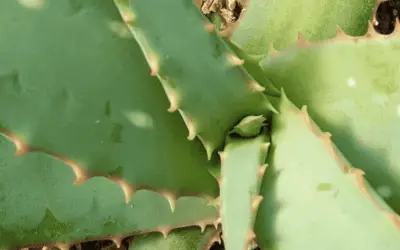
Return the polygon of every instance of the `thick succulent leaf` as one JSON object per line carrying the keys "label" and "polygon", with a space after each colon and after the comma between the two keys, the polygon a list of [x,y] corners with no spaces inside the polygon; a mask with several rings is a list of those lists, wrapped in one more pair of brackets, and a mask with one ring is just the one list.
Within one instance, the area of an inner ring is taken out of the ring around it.
{"label": "thick succulent leaf", "polygon": [[259,64],[260,61],[264,56],[251,55],[245,52],[243,49],[239,47],[227,38],[224,38],[224,40],[234,52],[243,62],[243,66],[256,81],[266,89],[264,93],[270,96],[269,100],[271,101],[272,96],[279,97],[280,92],[271,82],[263,72]]}
{"label": "thick succulent leaf", "polygon": [[267,54],[269,49],[269,45],[273,42],[275,48],[279,49],[288,47],[297,40],[298,32],[301,32],[306,39],[315,41],[330,38],[335,36],[335,30],[337,25],[341,26],[347,33],[354,35],[362,35],[366,32],[368,21],[371,17],[375,6],[376,0],[303,0],[299,1],[287,0],[250,0],[246,9],[231,36],[231,40],[250,54]]}
{"label": "thick succulent leaf", "polygon": [[155,233],[142,235],[135,237],[131,245],[130,250],[209,250],[213,243],[219,240],[219,232],[213,227],[207,227],[204,232],[197,228],[187,228],[179,229],[172,231],[165,239],[161,234]]}
{"label": "thick succulent leaf", "polygon": [[[264,114],[273,109],[266,96],[262,94],[264,90],[248,73],[241,65],[240,59],[236,57],[225,42],[213,31],[213,27],[200,12],[192,1],[184,0],[130,0],[131,12],[127,8],[127,0],[116,0],[123,16],[134,17],[127,21],[132,31],[142,48],[152,69],[151,74],[157,75],[162,82],[171,103],[169,111],[179,110],[185,121],[189,131],[188,139],[193,139],[197,135],[202,141],[210,157],[213,151],[220,146],[229,130],[244,116]],[[228,96],[222,99],[221,96]]]}
{"label": "thick succulent leaf", "polygon": [[[165,111],[168,106],[168,101],[157,79],[148,76],[148,67],[139,47],[126,26],[112,0],[99,1],[89,0],[74,6],[74,1],[62,0],[58,1],[46,1],[44,7],[32,10],[16,1],[0,1],[0,22],[2,35],[0,39],[0,126],[3,132],[14,135],[16,143],[22,142],[32,149],[58,156],[68,162],[75,172],[79,184],[92,175],[99,175],[120,178],[128,199],[132,191],[143,188],[169,192],[172,197],[187,194],[206,194],[215,197],[218,193],[217,181],[206,171],[209,164],[205,152],[200,142],[191,143],[186,140],[185,126],[178,114],[169,114]],[[19,144],[18,154],[28,150]]]}
{"label": "thick succulent leaf", "polygon": [[366,177],[394,209],[400,213],[400,65],[400,42],[398,32],[385,39],[377,35],[372,27],[368,35],[377,39],[363,38],[349,38],[343,34],[334,40],[320,44],[296,47],[265,59],[261,64],[266,74],[278,88],[283,87],[288,96],[297,106],[308,105],[310,113],[313,118],[322,129],[330,131],[333,135],[332,139],[351,163],[366,172]]}
{"label": "thick succulent leaf", "polygon": [[250,137],[257,136],[260,132],[262,128],[262,127],[265,123],[266,119],[264,116],[260,115],[261,116],[248,116],[244,118],[233,128],[232,132],[244,137]]}
{"label": "thick succulent leaf", "polygon": [[213,222],[219,216],[216,208],[208,205],[206,200],[195,197],[182,197],[176,201],[176,208],[172,214],[168,201],[160,194],[151,191],[141,190],[134,194],[130,202],[126,204],[124,200],[124,195],[118,184],[108,178],[100,177],[94,177],[80,185],[73,185],[74,175],[70,168],[61,161],[47,154],[40,152],[33,152],[23,156],[14,156],[15,148],[13,143],[0,135],[0,248],[13,248],[45,244],[64,246],[80,241],[102,238],[112,239],[118,242],[125,236],[150,231],[158,231],[166,234],[171,228],[194,225],[204,226]]}
{"label": "thick succulent leaf", "polygon": [[362,171],[352,167],[336,148],[330,139],[330,134],[321,132],[308,115],[305,107],[300,111],[284,95],[281,100],[280,115],[275,115],[272,122],[272,146],[267,161],[270,164],[266,172],[261,189],[264,199],[261,203],[256,220],[255,228],[261,249],[294,250],[298,249],[317,250],[352,250],[356,249],[371,250],[395,250],[400,249],[400,221],[399,216],[394,214],[372,189],[364,179]]}
{"label": "thick succulent leaf", "polygon": [[254,215],[262,198],[259,194],[259,185],[266,168],[264,164],[269,144],[266,135],[264,133],[254,138],[229,138],[224,151],[220,153],[222,165],[221,172],[221,199],[221,214],[220,212],[223,232],[224,245],[226,250],[241,250],[246,249],[251,240],[254,240],[255,236],[253,229]]}

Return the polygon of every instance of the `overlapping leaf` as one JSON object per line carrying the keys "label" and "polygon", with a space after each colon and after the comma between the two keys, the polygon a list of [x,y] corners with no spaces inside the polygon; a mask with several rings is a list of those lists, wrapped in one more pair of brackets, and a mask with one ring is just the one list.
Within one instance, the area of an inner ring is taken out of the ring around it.
{"label": "overlapping leaf", "polygon": [[79,7],[74,5],[69,0],[53,2],[48,1],[42,9],[29,9],[14,2],[0,2],[0,21],[2,32],[0,39],[0,123],[3,130],[10,132],[32,148],[65,157],[79,165],[82,180],[87,175],[108,175],[120,177],[136,188],[143,187],[160,190],[166,189],[175,195],[186,193],[201,193],[213,196],[217,194],[217,182],[206,170],[208,163],[200,143],[188,143],[185,137],[185,126],[178,114],[168,114],[165,110],[168,106],[168,102],[156,78],[151,78],[148,74],[148,67],[136,43],[125,27],[116,8],[110,0],[100,2],[92,0],[83,2]]}
{"label": "overlapping leaf", "polygon": [[[222,143],[230,129],[244,116],[268,113],[272,108],[266,97],[261,93],[264,89],[260,87],[241,65],[240,61],[218,35],[212,31],[213,27],[202,15],[192,1],[182,0],[171,1],[167,0],[132,0],[129,4],[127,0],[116,1],[123,15],[128,17],[127,21],[132,31],[142,48],[152,69],[152,74],[158,76],[162,82],[171,103],[170,111],[179,110],[185,121],[189,130],[189,140],[197,135],[202,141],[209,155]],[[229,98],[220,98],[225,96]]]}
{"label": "overlapping leaf", "polygon": [[120,241],[125,235],[154,231],[167,233],[174,227],[211,224],[217,217],[217,210],[213,207],[207,205],[207,201],[196,197],[183,197],[177,200],[174,213],[171,212],[170,205],[163,196],[152,191],[142,190],[134,194],[130,202],[126,205],[124,195],[118,184],[104,177],[95,177],[83,184],[76,186],[72,185],[74,175],[70,168],[57,159],[43,153],[30,153],[24,156],[14,156],[15,148],[13,143],[0,136],[0,248],[14,248],[29,245],[70,245],[75,242],[93,239],[104,238]]}
{"label": "overlapping leaf", "polygon": [[[159,194],[148,191],[139,191],[127,206],[123,201],[132,198],[132,191],[144,188],[161,192],[174,205],[174,198],[184,195],[218,196],[218,183],[207,170],[211,165],[200,142],[187,142],[186,128],[178,114],[167,114],[168,101],[156,78],[148,76],[148,66],[137,44],[123,22],[112,0],[61,1],[0,1],[0,131],[12,139],[16,147],[2,139],[0,151],[0,247],[13,247],[31,244],[79,241],[91,238],[119,235],[150,230],[166,230],[174,226],[200,224],[209,219],[215,218],[215,208],[205,206],[206,201],[199,198],[182,198],[176,202],[176,214],[172,216],[169,202]],[[77,183],[83,186],[72,186],[73,174],[67,165],[74,170]],[[105,176],[111,179],[99,178],[87,179],[93,176]],[[118,184],[110,180],[117,180],[124,190],[118,189]],[[24,156],[14,156],[15,150],[19,154]]]}
{"label": "overlapping leaf", "polygon": [[336,26],[339,25],[348,33],[352,35],[363,35],[367,29],[368,20],[370,20],[375,6],[376,0],[338,0],[334,1],[326,0],[304,0],[300,1],[286,0],[250,0],[246,9],[231,36],[231,40],[242,48],[248,53],[253,54],[267,54],[269,49],[269,45],[273,42],[275,48],[280,49],[288,47],[297,40],[298,32],[301,32],[306,39],[315,41],[334,37]]}
{"label": "overlapping leaf", "polygon": [[379,249],[386,250],[395,250],[400,248],[400,218],[384,203],[363,178],[363,172],[352,167],[335,147],[330,139],[330,134],[321,132],[308,115],[306,109],[299,110],[283,95],[279,110],[281,115],[275,115],[272,124],[272,146],[267,161],[270,164],[264,178],[261,190],[264,199],[261,203],[258,214],[255,227],[259,244],[261,249],[271,249],[290,250],[297,249],[320,250],[352,250],[356,249],[373,250]]}
{"label": "overlapping leaf", "polygon": [[265,73],[277,87],[284,89],[288,96],[297,106],[308,105],[310,113],[320,127],[331,132],[333,136],[333,140],[353,166],[366,171],[366,177],[371,183],[394,209],[400,212],[400,81],[400,42],[398,32],[389,37],[377,36],[372,27],[368,35],[375,39],[359,38],[351,39],[344,34],[340,34],[335,40],[313,45],[296,47],[265,59],[261,63]]}

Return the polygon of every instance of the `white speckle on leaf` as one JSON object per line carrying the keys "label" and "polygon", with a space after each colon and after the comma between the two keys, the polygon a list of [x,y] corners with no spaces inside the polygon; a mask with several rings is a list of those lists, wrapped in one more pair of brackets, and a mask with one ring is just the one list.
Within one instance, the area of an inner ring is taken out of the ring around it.
{"label": "white speckle on leaf", "polygon": [[397,107],[397,113],[400,117],[400,104],[398,104]]}
{"label": "white speckle on leaf", "polygon": [[100,123],[100,120],[96,120],[95,122],[96,124]]}
{"label": "white speckle on leaf", "polygon": [[39,9],[43,8],[45,4],[45,0],[17,0],[18,3],[27,8],[34,9]]}
{"label": "white speckle on leaf", "polygon": [[355,88],[357,84],[354,78],[350,77],[347,79],[347,83],[349,87],[354,88]]}
{"label": "white speckle on leaf", "polygon": [[146,113],[139,111],[130,111],[132,112],[127,112],[125,113],[125,117],[134,125],[141,128],[149,128],[153,127],[153,119]]}

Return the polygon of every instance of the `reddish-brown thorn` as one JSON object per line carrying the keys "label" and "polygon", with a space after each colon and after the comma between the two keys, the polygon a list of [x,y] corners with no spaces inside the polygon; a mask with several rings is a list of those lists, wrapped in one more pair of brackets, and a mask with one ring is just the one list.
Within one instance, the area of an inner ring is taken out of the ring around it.
{"label": "reddish-brown thorn", "polygon": [[194,140],[197,134],[195,126],[191,118],[182,111],[181,110],[181,115],[185,123],[189,133],[187,139],[190,140]]}
{"label": "reddish-brown thorn", "polygon": [[261,165],[258,171],[258,178],[259,180],[264,176],[266,169],[268,166],[268,164],[264,164],[262,165]]}
{"label": "reddish-brown thorn", "polygon": [[161,194],[166,198],[168,202],[172,212],[174,212],[174,211],[176,207],[176,201],[177,197],[172,194],[167,192],[168,191],[163,191],[159,192]]}
{"label": "reddish-brown thorn", "polygon": [[226,56],[228,61],[230,61],[228,62],[234,66],[239,66],[244,64],[244,60],[243,60],[239,58],[235,55],[231,53],[228,53]]}
{"label": "reddish-brown thorn", "polygon": [[312,120],[308,112],[308,107],[306,105],[302,106],[302,107],[300,112],[301,116],[305,122],[310,131],[316,136],[319,136],[319,132],[317,127],[314,125]]}
{"label": "reddish-brown thorn", "polygon": [[205,222],[201,222],[197,225],[199,226],[202,233],[204,232],[207,225]]}
{"label": "reddish-brown thorn", "polygon": [[114,244],[118,247],[116,248],[120,248],[122,243],[123,237],[119,236],[115,236],[109,239],[114,242]]}
{"label": "reddish-brown thorn", "polygon": [[252,80],[248,82],[250,86],[251,89],[257,92],[261,92],[265,91],[265,88],[257,83],[257,82]]}
{"label": "reddish-brown thorn", "polygon": [[363,193],[378,209],[383,210],[383,208],[373,197],[368,191],[364,181],[364,174],[365,174],[362,170],[355,168],[353,168],[349,170],[349,173],[353,174],[355,177],[356,182],[358,186]]}
{"label": "reddish-brown thorn", "polygon": [[301,33],[302,32],[298,32],[297,44],[300,46],[306,46],[310,44],[306,41]]}
{"label": "reddish-brown thorn", "polygon": [[303,119],[307,124],[309,127],[311,123],[311,120],[308,114],[308,110],[307,112],[308,107],[305,104],[303,107],[302,105],[300,112]]}
{"label": "reddish-brown thorn", "polygon": [[168,97],[170,102],[170,106],[168,110],[168,112],[172,112],[170,113],[177,111],[179,107],[177,93],[173,91],[170,91]]}
{"label": "reddish-brown thorn", "polygon": [[158,231],[163,235],[164,239],[166,239],[168,235],[171,230],[170,228],[163,228]]}
{"label": "reddish-brown thorn", "polygon": [[148,61],[151,71],[150,75],[152,76],[156,76],[159,72],[159,64],[157,56],[153,53],[149,53],[148,60]]}
{"label": "reddish-brown thorn", "polygon": [[259,206],[262,200],[263,200],[263,196],[259,195],[256,196],[252,199],[251,208],[253,212],[256,211],[256,210]]}
{"label": "reddish-brown thorn", "polygon": [[320,135],[320,138],[322,142],[328,150],[330,154],[334,157],[337,163],[345,174],[346,173],[349,171],[349,168],[346,163],[343,162],[340,158],[340,157],[336,151],[333,143],[331,137],[332,137],[331,133],[327,132],[325,132]]}
{"label": "reddish-brown thorn", "polygon": [[347,37],[347,35],[343,29],[338,25],[336,27],[336,37],[339,38],[343,38]]}
{"label": "reddish-brown thorn", "polygon": [[118,183],[123,191],[126,204],[128,204],[131,199],[133,195],[136,190],[127,182],[118,177],[110,177],[108,178]]}
{"label": "reddish-brown thorn", "polygon": [[227,156],[226,152],[221,151],[219,152],[218,153],[218,154],[220,158],[220,160],[221,166],[225,164],[226,158],[226,154]]}
{"label": "reddish-brown thorn", "polygon": [[12,141],[15,146],[15,155],[18,156],[22,156],[30,152],[31,150],[27,144],[26,144],[16,136],[14,134],[0,130],[0,133],[3,133],[8,139]]}
{"label": "reddish-brown thorn", "polygon": [[68,159],[65,157],[58,155],[52,155],[54,156],[62,161],[73,170],[75,177],[74,185],[78,185],[82,184],[91,177],[90,176],[82,167],[81,167],[75,162],[72,160]]}

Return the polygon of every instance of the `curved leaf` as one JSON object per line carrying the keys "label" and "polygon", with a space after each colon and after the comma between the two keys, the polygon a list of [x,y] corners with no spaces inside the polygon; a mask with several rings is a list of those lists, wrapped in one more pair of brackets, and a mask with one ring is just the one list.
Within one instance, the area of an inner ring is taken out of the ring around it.
{"label": "curved leaf", "polygon": [[308,105],[311,116],[322,129],[332,132],[333,140],[350,162],[356,167],[365,171],[367,179],[396,211],[400,212],[400,136],[400,65],[400,41],[398,32],[387,38],[376,35],[372,27],[366,38],[351,38],[343,35],[331,41],[307,46],[297,47],[287,50],[265,59],[261,63],[265,73],[277,87],[284,89],[290,99],[298,106]]}
{"label": "curved leaf", "polygon": [[[199,141],[190,144],[185,137],[185,126],[178,114],[168,114],[165,110],[168,106],[168,101],[158,81],[148,75],[148,67],[138,46],[123,22],[112,0],[99,1],[91,0],[81,2],[79,6],[72,5],[74,1],[62,0],[58,1],[46,1],[42,9],[30,9],[14,1],[1,1],[0,6],[0,21],[2,33],[0,41],[0,127],[2,132],[14,135],[17,139],[16,143],[24,142],[30,149],[58,156],[66,161],[75,171],[79,183],[94,175],[109,176],[122,179],[126,191],[128,185],[131,192],[143,188],[169,192],[172,196],[205,194],[216,197],[218,190],[217,181],[207,172],[207,167],[211,165]],[[19,153],[24,153],[23,148],[19,148]]]}
{"label": "curved leaf", "polygon": [[[184,119],[189,130],[189,140],[197,136],[201,139],[210,157],[213,151],[221,145],[226,135],[235,124],[245,116],[269,113],[273,109],[266,96],[262,94],[264,90],[248,73],[241,65],[240,59],[235,56],[226,43],[212,30],[213,28],[192,1],[182,0],[131,0],[129,9],[127,0],[115,0],[124,16],[132,16],[129,26],[141,46],[152,69],[152,74],[158,76],[164,87],[171,103],[169,112],[179,110]],[[228,96],[222,99],[221,96]]]}
{"label": "curved leaf", "polygon": [[363,172],[352,167],[336,148],[330,139],[330,134],[321,132],[308,115],[305,107],[300,111],[283,95],[280,106],[280,115],[274,115],[272,124],[271,150],[266,161],[270,164],[263,181],[261,192],[264,198],[258,211],[255,228],[261,249],[271,249],[290,250],[297,249],[320,250],[352,250],[356,249],[373,250],[379,249],[386,250],[395,250],[400,248],[400,217],[390,210],[363,178]]}
{"label": "curved leaf", "polygon": [[76,186],[72,185],[74,175],[70,168],[57,159],[43,153],[30,153],[24,156],[14,156],[15,146],[1,135],[0,140],[0,247],[9,249],[44,245],[50,246],[55,245],[59,246],[68,245],[78,242],[102,238],[118,241],[122,240],[124,236],[151,231],[157,231],[166,233],[173,228],[185,226],[210,224],[217,219],[218,213],[215,207],[209,206],[206,200],[195,197],[182,197],[176,201],[176,207],[173,214],[167,200],[160,194],[145,190],[141,190],[134,194],[130,202],[126,204],[124,200],[124,195],[118,184],[104,177],[95,177],[80,185]]}

